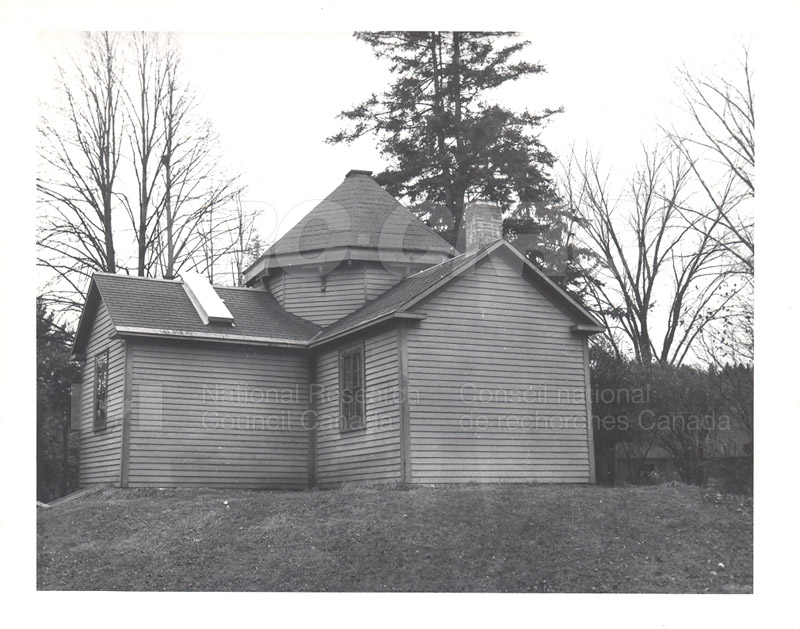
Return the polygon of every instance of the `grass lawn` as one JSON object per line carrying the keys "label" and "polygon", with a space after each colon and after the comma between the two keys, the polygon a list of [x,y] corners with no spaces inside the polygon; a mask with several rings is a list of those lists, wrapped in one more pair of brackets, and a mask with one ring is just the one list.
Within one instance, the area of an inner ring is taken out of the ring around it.
{"label": "grass lawn", "polygon": [[383,487],[297,492],[229,490],[130,490],[106,489],[38,512],[38,589],[46,590],[295,591],[440,591],[554,592],[753,592],[752,500],[692,487],[666,486],[631,488],[543,485],[467,486],[404,489]]}

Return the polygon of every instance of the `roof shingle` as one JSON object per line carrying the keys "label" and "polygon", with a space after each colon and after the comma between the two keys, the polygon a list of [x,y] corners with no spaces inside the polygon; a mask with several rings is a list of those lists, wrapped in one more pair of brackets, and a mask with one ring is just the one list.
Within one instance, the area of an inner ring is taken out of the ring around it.
{"label": "roof shingle", "polygon": [[461,255],[424,270],[403,280],[378,297],[361,308],[337,321],[321,331],[312,339],[312,343],[320,343],[375,320],[382,318],[400,310],[410,301],[441,282],[456,274],[476,258],[475,254],[468,256],[462,253]]}
{"label": "roof shingle", "polygon": [[379,248],[386,250],[421,251],[451,253],[453,249],[448,242],[417,218],[379,185],[368,172],[355,170],[349,172],[344,181],[268,250],[264,256],[281,255],[341,247]]}
{"label": "roof shingle", "polygon": [[504,239],[499,239],[470,254],[462,254],[420,272],[407,278],[361,308],[326,327],[311,339],[311,345],[318,345],[349,333],[400,312],[414,304],[416,299],[439,285],[443,285],[495,251],[515,257],[519,265],[520,272],[534,278],[545,292],[562,305],[577,319],[592,327],[598,327],[602,324],[571,298],[566,292],[551,281]]}
{"label": "roof shingle", "polygon": [[204,324],[188,296],[181,281],[150,279],[124,275],[96,274],[93,279],[106,306],[116,328],[139,328],[170,331],[185,335],[193,333],[224,334],[234,337],[252,337],[290,341],[306,341],[320,330],[318,326],[283,310],[273,296],[265,290],[219,287],[214,287],[234,317],[234,324],[214,323]]}

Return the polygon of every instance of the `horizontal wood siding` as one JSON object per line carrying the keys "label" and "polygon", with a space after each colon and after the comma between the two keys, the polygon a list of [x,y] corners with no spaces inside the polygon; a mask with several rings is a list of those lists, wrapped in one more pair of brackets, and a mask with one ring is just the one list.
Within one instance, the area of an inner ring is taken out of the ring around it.
{"label": "horizontal wood siding", "polygon": [[320,275],[311,271],[293,270],[285,274],[283,291],[284,297],[283,307],[289,312],[320,325],[329,325],[361,307],[365,302],[365,289],[363,269],[356,263],[350,264],[343,262],[326,276],[325,290],[322,290],[322,283]]}
{"label": "horizontal wood siding", "polygon": [[200,343],[163,343],[139,341],[128,345],[132,353],[132,414],[130,444],[129,486],[195,486],[256,488],[279,487],[306,487],[308,478],[308,433],[303,424],[308,407],[308,383],[307,360],[301,353]]}
{"label": "horizontal wood siding", "polygon": [[346,482],[369,481],[395,481],[401,479],[401,451],[399,421],[397,334],[395,329],[364,340],[365,355],[366,428],[342,433],[339,427],[339,349],[322,354],[317,361],[318,394],[317,401],[318,422],[317,443],[317,482],[322,487]]}
{"label": "horizontal wood siding", "polygon": [[428,318],[408,328],[411,472],[414,482],[429,483],[454,482],[590,482],[590,463],[583,345],[585,341],[570,332],[573,321],[501,259],[486,259],[472,270],[417,306]]}
{"label": "horizontal wood siding", "polygon": [[269,276],[268,285],[269,290],[282,307],[284,304],[284,273],[279,270],[276,274]]}
{"label": "horizontal wood siding", "polygon": [[[100,302],[86,347],[86,360],[84,364],[81,394],[80,415],[80,458],[79,481],[81,487],[107,483],[118,484],[120,472],[120,456],[124,395],[125,349],[122,341],[109,339],[114,328],[105,305]],[[98,431],[94,430],[93,408],[95,379],[94,366],[95,355],[109,349],[107,413],[107,421],[106,428]]]}
{"label": "horizontal wood siding", "polygon": [[387,269],[382,263],[368,263],[364,266],[366,298],[367,301],[372,301],[392,287],[401,281],[403,277],[399,270],[395,270]]}

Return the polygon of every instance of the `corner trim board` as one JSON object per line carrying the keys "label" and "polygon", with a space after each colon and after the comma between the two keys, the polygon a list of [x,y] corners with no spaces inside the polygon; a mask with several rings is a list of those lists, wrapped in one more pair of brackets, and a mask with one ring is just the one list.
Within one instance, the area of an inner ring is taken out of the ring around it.
{"label": "corner trim board", "polygon": [[398,382],[400,398],[399,405],[399,412],[401,439],[401,468],[403,483],[412,483],[412,469],[410,456],[411,452],[410,439],[410,414],[408,373],[407,328],[403,322],[398,327]]}
{"label": "corner trim board", "polygon": [[589,483],[596,483],[595,455],[594,450],[593,427],[591,395],[591,388],[589,350],[588,338],[584,338],[582,342],[583,347],[585,380],[586,391],[587,439],[589,462]]}
{"label": "corner trim board", "polygon": [[120,487],[125,488],[128,486],[129,474],[130,452],[130,439],[132,412],[132,386],[133,354],[130,343],[121,340],[125,363],[123,387],[123,409],[121,433],[120,462]]}
{"label": "corner trim board", "polygon": [[308,486],[311,488],[315,487],[317,483],[317,402],[316,388],[317,372],[317,360],[315,356],[310,356],[308,362],[309,385],[308,398],[310,412],[309,417],[311,424],[308,428]]}

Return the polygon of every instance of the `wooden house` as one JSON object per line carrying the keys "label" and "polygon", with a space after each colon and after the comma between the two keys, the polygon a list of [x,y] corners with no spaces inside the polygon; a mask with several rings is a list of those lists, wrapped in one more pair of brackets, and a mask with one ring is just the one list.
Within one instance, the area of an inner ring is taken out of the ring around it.
{"label": "wooden house", "polygon": [[247,288],[212,287],[189,274],[169,281],[98,273],[93,277],[72,350],[83,363],[83,379],[74,389],[73,409],[81,440],[80,485],[113,483],[123,487],[188,486],[259,488],[325,486],[368,481],[419,483],[505,482],[594,482],[587,338],[601,329],[595,319],[501,237],[501,218],[498,206],[477,200],[466,207],[466,252],[459,253],[379,186],[366,171],[351,171],[337,188],[246,271]]}

